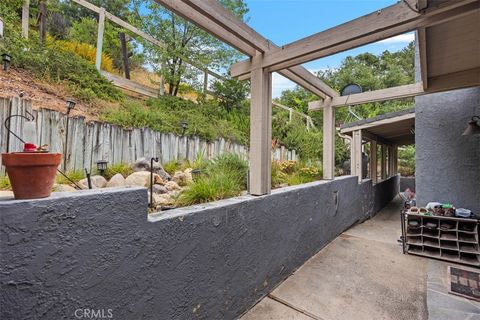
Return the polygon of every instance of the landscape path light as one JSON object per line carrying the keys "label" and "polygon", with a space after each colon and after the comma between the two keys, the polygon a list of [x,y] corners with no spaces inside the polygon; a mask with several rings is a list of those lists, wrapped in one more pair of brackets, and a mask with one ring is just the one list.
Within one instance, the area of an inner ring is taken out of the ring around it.
{"label": "landscape path light", "polygon": [[182,136],[184,135],[188,126],[188,122],[185,120],[184,119],[181,123],[182,131]]}
{"label": "landscape path light", "polygon": [[70,111],[75,108],[76,104],[76,101],[72,99],[68,99],[66,102],[67,111],[67,115],[70,114]]}
{"label": "landscape path light", "polygon": [[99,170],[100,175],[104,176],[106,170],[108,165],[108,161],[106,160],[99,160],[96,162],[97,168],[98,172]]}
{"label": "landscape path light", "polygon": [[11,62],[12,57],[9,54],[5,53],[3,54],[2,55],[3,69],[4,71],[8,71],[9,66]]}

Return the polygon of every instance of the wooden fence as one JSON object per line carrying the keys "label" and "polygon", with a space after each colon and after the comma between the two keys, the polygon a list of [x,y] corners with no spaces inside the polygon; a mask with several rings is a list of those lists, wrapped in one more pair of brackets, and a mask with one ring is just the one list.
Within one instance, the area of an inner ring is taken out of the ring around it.
{"label": "wooden fence", "polygon": [[[230,152],[248,156],[248,149],[244,146],[221,139],[209,142],[197,137],[178,136],[170,133],[159,133],[148,128],[134,129],[124,129],[118,126],[107,123],[97,122],[85,122],[84,117],[70,117],[68,123],[68,139],[65,153],[65,144],[67,115],[53,110],[44,109],[32,110],[31,101],[24,99],[16,98],[6,99],[0,98],[0,149],[1,153],[19,151],[23,150],[23,144],[6,130],[4,123],[6,118],[13,114],[25,115],[27,111],[33,113],[35,121],[27,121],[20,117],[13,117],[10,121],[10,129],[24,140],[39,145],[47,144],[50,151],[66,154],[66,171],[91,169],[98,160],[107,160],[109,164],[122,163],[132,163],[137,159],[143,157],[158,157],[162,163],[184,159],[193,160],[199,153],[209,159],[217,155]],[[282,147],[272,151],[272,158],[279,160],[297,160],[296,151],[291,151]],[[4,167],[1,165],[0,174],[4,176]]]}

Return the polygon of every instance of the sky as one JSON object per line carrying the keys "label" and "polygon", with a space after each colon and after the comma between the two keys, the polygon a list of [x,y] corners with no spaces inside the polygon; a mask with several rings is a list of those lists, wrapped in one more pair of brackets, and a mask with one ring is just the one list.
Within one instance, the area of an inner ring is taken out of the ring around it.
{"label": "sky", "polygon": [[[246,0],[249,10],[247,24],[266,38],[278,45],[284,45],[359,17],[396,3],[396,0]],[[351,50],[304,64],[303,66],[313,72],[323,69],[338,67],[346,56],[369,52],[375,54],[379,54],[385,50],[396,51],[403,49],[414,39],[414,33],[409,33]],[[274,72],[272,94],[274,98],[279,96],[283,90],[294,88],[296,84]]]}

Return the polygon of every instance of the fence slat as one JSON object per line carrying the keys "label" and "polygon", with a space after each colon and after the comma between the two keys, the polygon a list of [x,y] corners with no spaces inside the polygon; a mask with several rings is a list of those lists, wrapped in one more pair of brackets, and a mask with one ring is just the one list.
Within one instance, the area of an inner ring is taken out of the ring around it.
{"label": "fence slat", "polygon": [[[211,159],[217,155],[229,152],[241,154],[248,160],[248,148],[221,138],[215,141],[207,141],[196,137],[178,136],[172,133],[164,133],[156,132],[148,128],[128,129],[123,129],[118,126],[94,121],[86,123],[84,117],[70,117],[69,122],[69,134],[67,144],[67,171],[88,169],[96,168],[96,161],[103,159],[109,161],[109,164],[124,163],[132,163],[137,159],[143,157],[158,157],[162,163],[187,159],[193,161],[199,154],[207,159]],[[25,114],[26,109],[35,115],[35,122],[28,124],[23,118],[17,117],[11,119],[11,128],[14,133],[27,140],[38,145],[47,144],[50,151],[64,153],[67,116],[54,110],[42,109],[32,111],[31,100],[16,98],[0,98],[0,152],[22,151],[23,147],[21,141],[8,134],[2,123],[12,114]],[[279,160],[280,158],[296,160],[297,156],[295,150],[288,150],[282,151],[278,149],[273,152],[275,159]],[[0,175],[4,175],[5,171],[3,165],[0,169]]]}

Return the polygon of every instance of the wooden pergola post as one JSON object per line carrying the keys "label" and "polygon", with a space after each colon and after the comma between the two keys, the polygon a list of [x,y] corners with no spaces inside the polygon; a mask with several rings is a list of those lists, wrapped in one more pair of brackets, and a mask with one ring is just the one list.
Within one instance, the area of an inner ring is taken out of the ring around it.
{"label": "wooden pergola post", "polygon": [[393,153],[392,166],[393,164],[392,171],[392,175],[396,175],[398,172],[398,147],[399,146],[395,145],[393,147]]}
{"label": "wooden pergola post", "polygon": [[393,161],[394,158],[393,153],[394,153],[393,150],[394,150],[393,146],[389,146],[388,149],[388,177],[392,177],[393,175],[393,166],[394,168]]}
{"label": "wooden pergola post", "polygon": [[359,178],[358,179],[359,184],[362,181],[363,177],[362,154],[362,132],[361,130],[357,130],[353,132],[353,136],[351,148],[351,153],[352,157],[351,162],[351,175],[355,175]]}
{"label": "wooden pergola post", "polygon": [[370,141],[370,179],[371,179],[373,184],[377,184],[377,143],[375,140],[371,140],[373,141]]}
{"label": "wooden pergola post", "polygon": [[207,94],[208,88],[208,73],[205,69],[204,74],[203,89],[203,93],[206,97]]}
{"label": "wooden pergola post", "polygon": [[22,10],[22,36],[23,38],[28,39],[29,25],[29,12],[30,0],[24,0]]}
{"label": "wooden pergola post", "polygon": [[386,179],[387,175],[387,146],[383,144],[381,146],[381,178],[382,180]]}
{"label": "wooden pergola post", "polygon": [[[331,99],[327,98],[324,105],[323,112],[323,178],[327,180],[334,179],[335,173],[335,111],[329,102]],[[308,124],[308,118],[307,121]]]}
{"label": "wooden pergola post", "polygon": [[97,70],[101,70],[102,53],[105,22],[105,10],[104,8],[100,8],[99,12],[98,27],[97,37],[96,58],[96,63],[95,63]]}
{"label": "wooden pergola post", "polygon": [[[272,80],[271,73],[261,67],[251,72],[251,100],[250,123],[250,163],[249,180],[250,184],[249,189],[250,194],[255,195],[262,195],[269,194],[271,190],[271,127],[272,117],[271,91],[272,87],[271,80]],[[261,59],[260,54],[252,59]]]}

